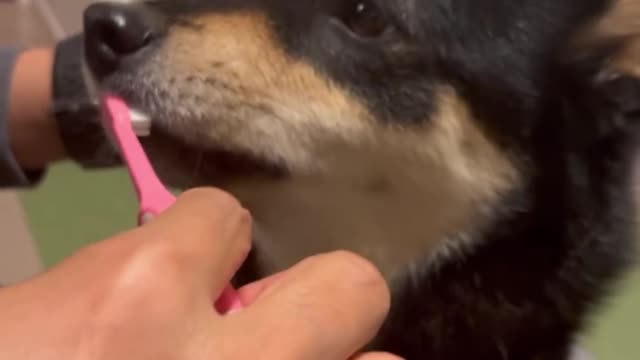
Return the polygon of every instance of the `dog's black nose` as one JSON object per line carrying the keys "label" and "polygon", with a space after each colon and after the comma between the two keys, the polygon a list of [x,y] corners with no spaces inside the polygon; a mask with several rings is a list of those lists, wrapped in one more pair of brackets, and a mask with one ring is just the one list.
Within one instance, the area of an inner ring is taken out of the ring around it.
{"label": "dog's black nose", "polygon": [[146,47],[154,36],[153,26],[141,8],[135,6],[120,4],[97,3],[88,7],[84,13],[85,53],[88,64],[96,76],[101,77],[108,75],[116,69],[123,58],[136,53]]}

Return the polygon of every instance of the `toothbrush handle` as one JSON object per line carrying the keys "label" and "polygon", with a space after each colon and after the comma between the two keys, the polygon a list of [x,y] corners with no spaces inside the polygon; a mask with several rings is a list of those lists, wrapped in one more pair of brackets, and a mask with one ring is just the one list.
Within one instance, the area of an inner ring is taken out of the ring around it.
{"label": "toothbrush handle", "polygon": [[[114,132],[123,157],[137,193],[140,205],[137,224],[141,225],[150,221],[155,217],[169,208],[176,200],[175,196],[167,190],[157,177],[140,143],[132,130],[128,107],[122,102],[115,98],[107,98],[108,105],[116,110],[111,113],[111,127]],[[228,285],[215,304],[217,310],[222,313],[227,313],[244,307],[232,285]]]}
{"label": "toothbrush handle", "polygon": [[142,225],[147,223],[170,207],[176,200],[175,196],[168,191],[161,187],[156,187],[153,193],[144,192],[140,191],[140,208],[138,216],[138,224]]}

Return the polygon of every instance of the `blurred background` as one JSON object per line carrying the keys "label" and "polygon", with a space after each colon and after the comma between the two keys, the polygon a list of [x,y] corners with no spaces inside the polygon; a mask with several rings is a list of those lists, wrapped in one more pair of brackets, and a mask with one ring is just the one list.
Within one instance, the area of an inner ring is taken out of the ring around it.
{"label": "blurred background", "polygon": [[[7,284],[23,280],[57,263],[83,245],[106,237],[135,225],[136,207],[134,193],[125,172],[120,170],[92,172],[83,171],[70,164],[62,164],[51,169],[44,183],[35,190],[18,193],[12,192],[0,192],[0,283]],[[92,0],[0,0],[0,46],[10,45],[21,46],[47,46],[66,35],[80,30],[82,11]],[[640,334],[640,269],[623,283],[622,292],[610,301],[606,311],[594,319],[594,328],[584,340],[586,347],[600,360],[629,360],[640,359],[640,343],[637,330]]]}

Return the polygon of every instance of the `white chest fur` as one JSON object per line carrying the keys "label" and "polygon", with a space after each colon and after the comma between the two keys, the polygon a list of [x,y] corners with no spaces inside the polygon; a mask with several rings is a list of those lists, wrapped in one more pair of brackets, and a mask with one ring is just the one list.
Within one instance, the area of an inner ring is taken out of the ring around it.
{"label": "white chest fur", "polygon": [[424,163],[414,164],[369,156],[369,164],[342,157],[341,162],[349,163],[326,176],[297,177],[282,182],[257,180],[234,185],[230,189],[252,212],[258,225],[257,233],[259,261],[270,271],[276,271],[292,265],[310,255],[336,250],[348,250],[361,254],[375,263],[386,276],[391,276],[403,269],[415,259],[421,259],[457,244],[446,244],[454,237],[460,240],[459,232],[470,230],[480,218],[478,208],[464,188],[436,166],[428,167]]}

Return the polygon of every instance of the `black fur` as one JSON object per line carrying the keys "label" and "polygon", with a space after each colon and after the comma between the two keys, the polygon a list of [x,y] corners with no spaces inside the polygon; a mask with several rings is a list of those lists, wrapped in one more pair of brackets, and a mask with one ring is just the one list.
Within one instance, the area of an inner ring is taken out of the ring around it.
{"label": "black fur", "polygon": [[[257,9],[269,15],[287,52],[308,62],[331,79],[360,96],[382,121],[408,127],[424,125],[433,111],[437,85],[451,85],[459,91],[490,138],[525,164],[524,184],[502,204],[489,227],[476,235],[479,246],[469,255],[423,271],[393,284],[393,309],[378,338],[370,346],[374,349],[391,351],[408,359],[451,360],[466,359],[565,360],[573,343],[629,265],[635,250],[635,212],[632,171],[640,114],[640,81],[624,74],[603,80],[598,77],[615,47],[594,49],[591,57],[568,61],[561,55],[579,28],[605,13],[613,5],[613,0],[436,0],[378,1],[392,29],[377,39],[355,37],[333,16],[346,0],[305,1],[275,0],[149,2],[153,7],[161,10],[175,26],[189,26],[188,15],[199,12]],[[256,278],[259,271],[249,262],[237,280],[240,284]]]}
{"label": "black fur", "polygon": [[[383,4],[395,16],[402,35],[392,41],[404,41],[406,54],[388,58],[383,45],[361,48],[336,41],[332,34],[315,34],[317,41],[304,42],[285,37],[293,52],[309,58],[332,77],[372,100],[385,118],[424,121],[433,85],[440,83],[456,84],[496,142],[526,158],[530,182],[524,191],[513,194],[489,230],[482,234],[481,246],[472,255],[436,269],[425,269],[422,277],[394,284],[393,309],[372,349],[391,351],[408,359],[536,359],[555,360],[566,359],[577,336],[633,258],[635,210],[632,188],[632,171],[640,113],[640,81],[627,76],[600,83],[595,79],[614,48],[605,49],[592,58],[566,64],[559,56],[575,30],[606,11],[611,1],[495,1],[417,1],[412,14],[398,15],[401,5]],[[318,54],[318,42],[329,47],[339,46],[340,58]],[[374,90],[386,87],[368,81],[378,81],[393,89],[377,100]]]}

